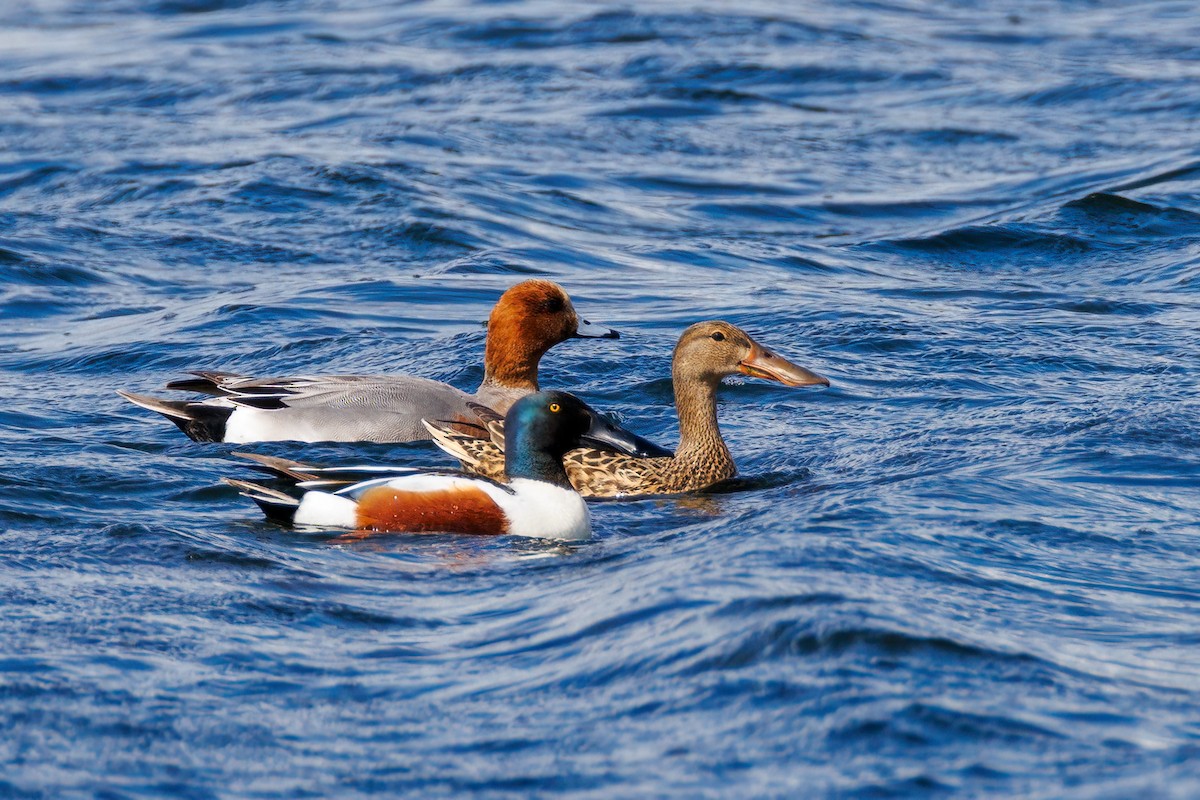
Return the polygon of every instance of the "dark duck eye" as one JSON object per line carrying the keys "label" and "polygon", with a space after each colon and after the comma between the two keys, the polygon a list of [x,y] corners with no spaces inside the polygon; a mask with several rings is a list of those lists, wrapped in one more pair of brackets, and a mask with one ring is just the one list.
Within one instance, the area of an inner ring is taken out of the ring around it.
{"label": "dark duck eye", "polygon": [[561,297],[555,296],[544,301],[543,308],[547,313],[556,314],[562,312],[564,308],[564,302]]}
{"label": "dark duck eye", "polygon": [[711,338],[715,341],[720,342],[725,340],[725,335],[719,331],[711,334]]}

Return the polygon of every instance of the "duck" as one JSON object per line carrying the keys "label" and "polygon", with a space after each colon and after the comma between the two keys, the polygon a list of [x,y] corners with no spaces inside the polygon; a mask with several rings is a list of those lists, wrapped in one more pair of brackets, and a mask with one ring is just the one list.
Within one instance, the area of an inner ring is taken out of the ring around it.
{"label": "duck", "polygon": [[[620,497],[687,493],[703,490],[736,474],[735,462],[721,434],[717,417],[716,392],[725,377],[739,374],[778,382],[790,387],[831,385],[828,379],[795,364],[758,343],[746,331],[721,319],[692,324],[679,338],[672,358],[672,379],[681,436],[675,452],[664,456],[643,456],[586,446],[569,451],[564,458],[565,469],[575,490],[585,497]],[[505,460],[507,420],[487,419],[482,436],[431,421],[425,422],[437,446],[459,460],[465,471],[485,476],[501,474]]]}
{"label": "duck", "polygon": [[623,433],[576,397],[565,392],[540,391],[521,398],[511,406],[504,420],[508,443],[501,480],[455,472],[408,471],[404,474],[372,477],[329,492],[320,472],[336,473],[341,478],[363,468],[323,470],[273,457],[258,457],[259,464],[289,484],[287,491],[240,479],[223,479],[258,505],[269,519],[307,527],[348,529],[363,535],[379,533],[451,533],[516,536],[543,539],[578,540],[591,537],[591,519],[585,500],[572,487],[563,464],[563,455],[585,443],[628,446]]}
{"label": "duck", "polygon": [[136,405],[163,415],[194,441],[245,443],[275,441],[412,442],[431,438],[421,419],[426,417],[456,423],[478,421],[469,403],[504,415],[518,399],[539,390],[538,367],[541,357],[553,346],[571,338],[619,338],[620,332],[580,317],[565,289],[550,280],[532,279],[511,286],[497,301],[488,319],[483,380],[473,395],[441,382],[409,375],[312,375],[260,378],[226,372],[200,371],[190,373],[191,378],[169,382],[165,388],[213,395],[206,400],[178,401],[118,390],[119,395]]}

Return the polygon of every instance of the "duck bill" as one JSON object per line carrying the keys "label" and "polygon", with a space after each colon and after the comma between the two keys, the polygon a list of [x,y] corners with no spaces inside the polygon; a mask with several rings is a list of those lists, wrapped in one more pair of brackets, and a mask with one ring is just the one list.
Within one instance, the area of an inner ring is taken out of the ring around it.
{"label": "duck bill", "polygon": [[619,339],[620,335],[618,331],[598,324],[593,323],[581,317],[577,318],[577,326],[573,338],[596,338]]}
{"label": "duck bill", "polygon": [[829,386],[830,382],[827,378],[810,371],[764,349],[755,342],[748,356],[739,363],[738,368],[740,373],[753,377],[776,381],[791,387],[812,386]]}
{"label": "duck bill", "polygon": [[606,450],[614,450],[634,457],[647,458],[670,456],[671,452],[630,431],[609,422],[600,416],[593,414],[590,430],[581,438],[584,445],[595,447]]}

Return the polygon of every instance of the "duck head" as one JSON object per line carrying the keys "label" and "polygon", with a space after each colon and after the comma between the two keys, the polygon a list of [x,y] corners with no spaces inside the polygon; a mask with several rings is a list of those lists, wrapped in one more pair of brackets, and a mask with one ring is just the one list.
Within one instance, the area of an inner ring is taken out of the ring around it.
{"label": "duck head", "polygon": [[527,395],[512,405],[505,418],[505,467],[508,478],[526,478],[543,481],[570,488],[562,460],[567,452],[584,444],[605,446],[626,452],[637,446],[630,433],[611,424],[582,401],[567,392],[544,391]]}
{"label": "duck head", "polygon": [[699,381],[714,384],[727,376],[738,374],[775,381],[794,387],[819,385],[830,386],[828,379],[793,363],[756,342],[750,335],[736,326],[724,321],[713,320],[694,324],[683,332],[675,349],[672,367],[674,380]]}
{"label": "duck head", "polygon": [[588,321],[577,313],[569,296],[559,285],[547,280],[536,279],[524,281],[508,289],[498,300],[489,317],[485,361],[486,379],[511,386],[529,385],[536,389],[538,361],[549,348],[570,338],[620,338],[617,331]]}

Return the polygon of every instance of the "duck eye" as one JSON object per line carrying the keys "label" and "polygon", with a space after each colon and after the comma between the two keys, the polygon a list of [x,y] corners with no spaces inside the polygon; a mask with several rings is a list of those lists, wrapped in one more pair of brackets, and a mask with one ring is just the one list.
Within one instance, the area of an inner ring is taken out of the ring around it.
{"label": "duck eye", "polygon": [[543,306],[546,312],[556,314],[562,312],[564,308],[564,300],[560,297],[556,296],[548,299],[544,302]]}
{"label": "duck eye", "polygon": [[724,334],[718,331],[711,334],[711,338],[715,341],[720,342],[726,340]]}
{"label": "duck eye", "polygon": [[548,407],[552,413],[558,413],[561,409],[560,403],[551,403]]}

